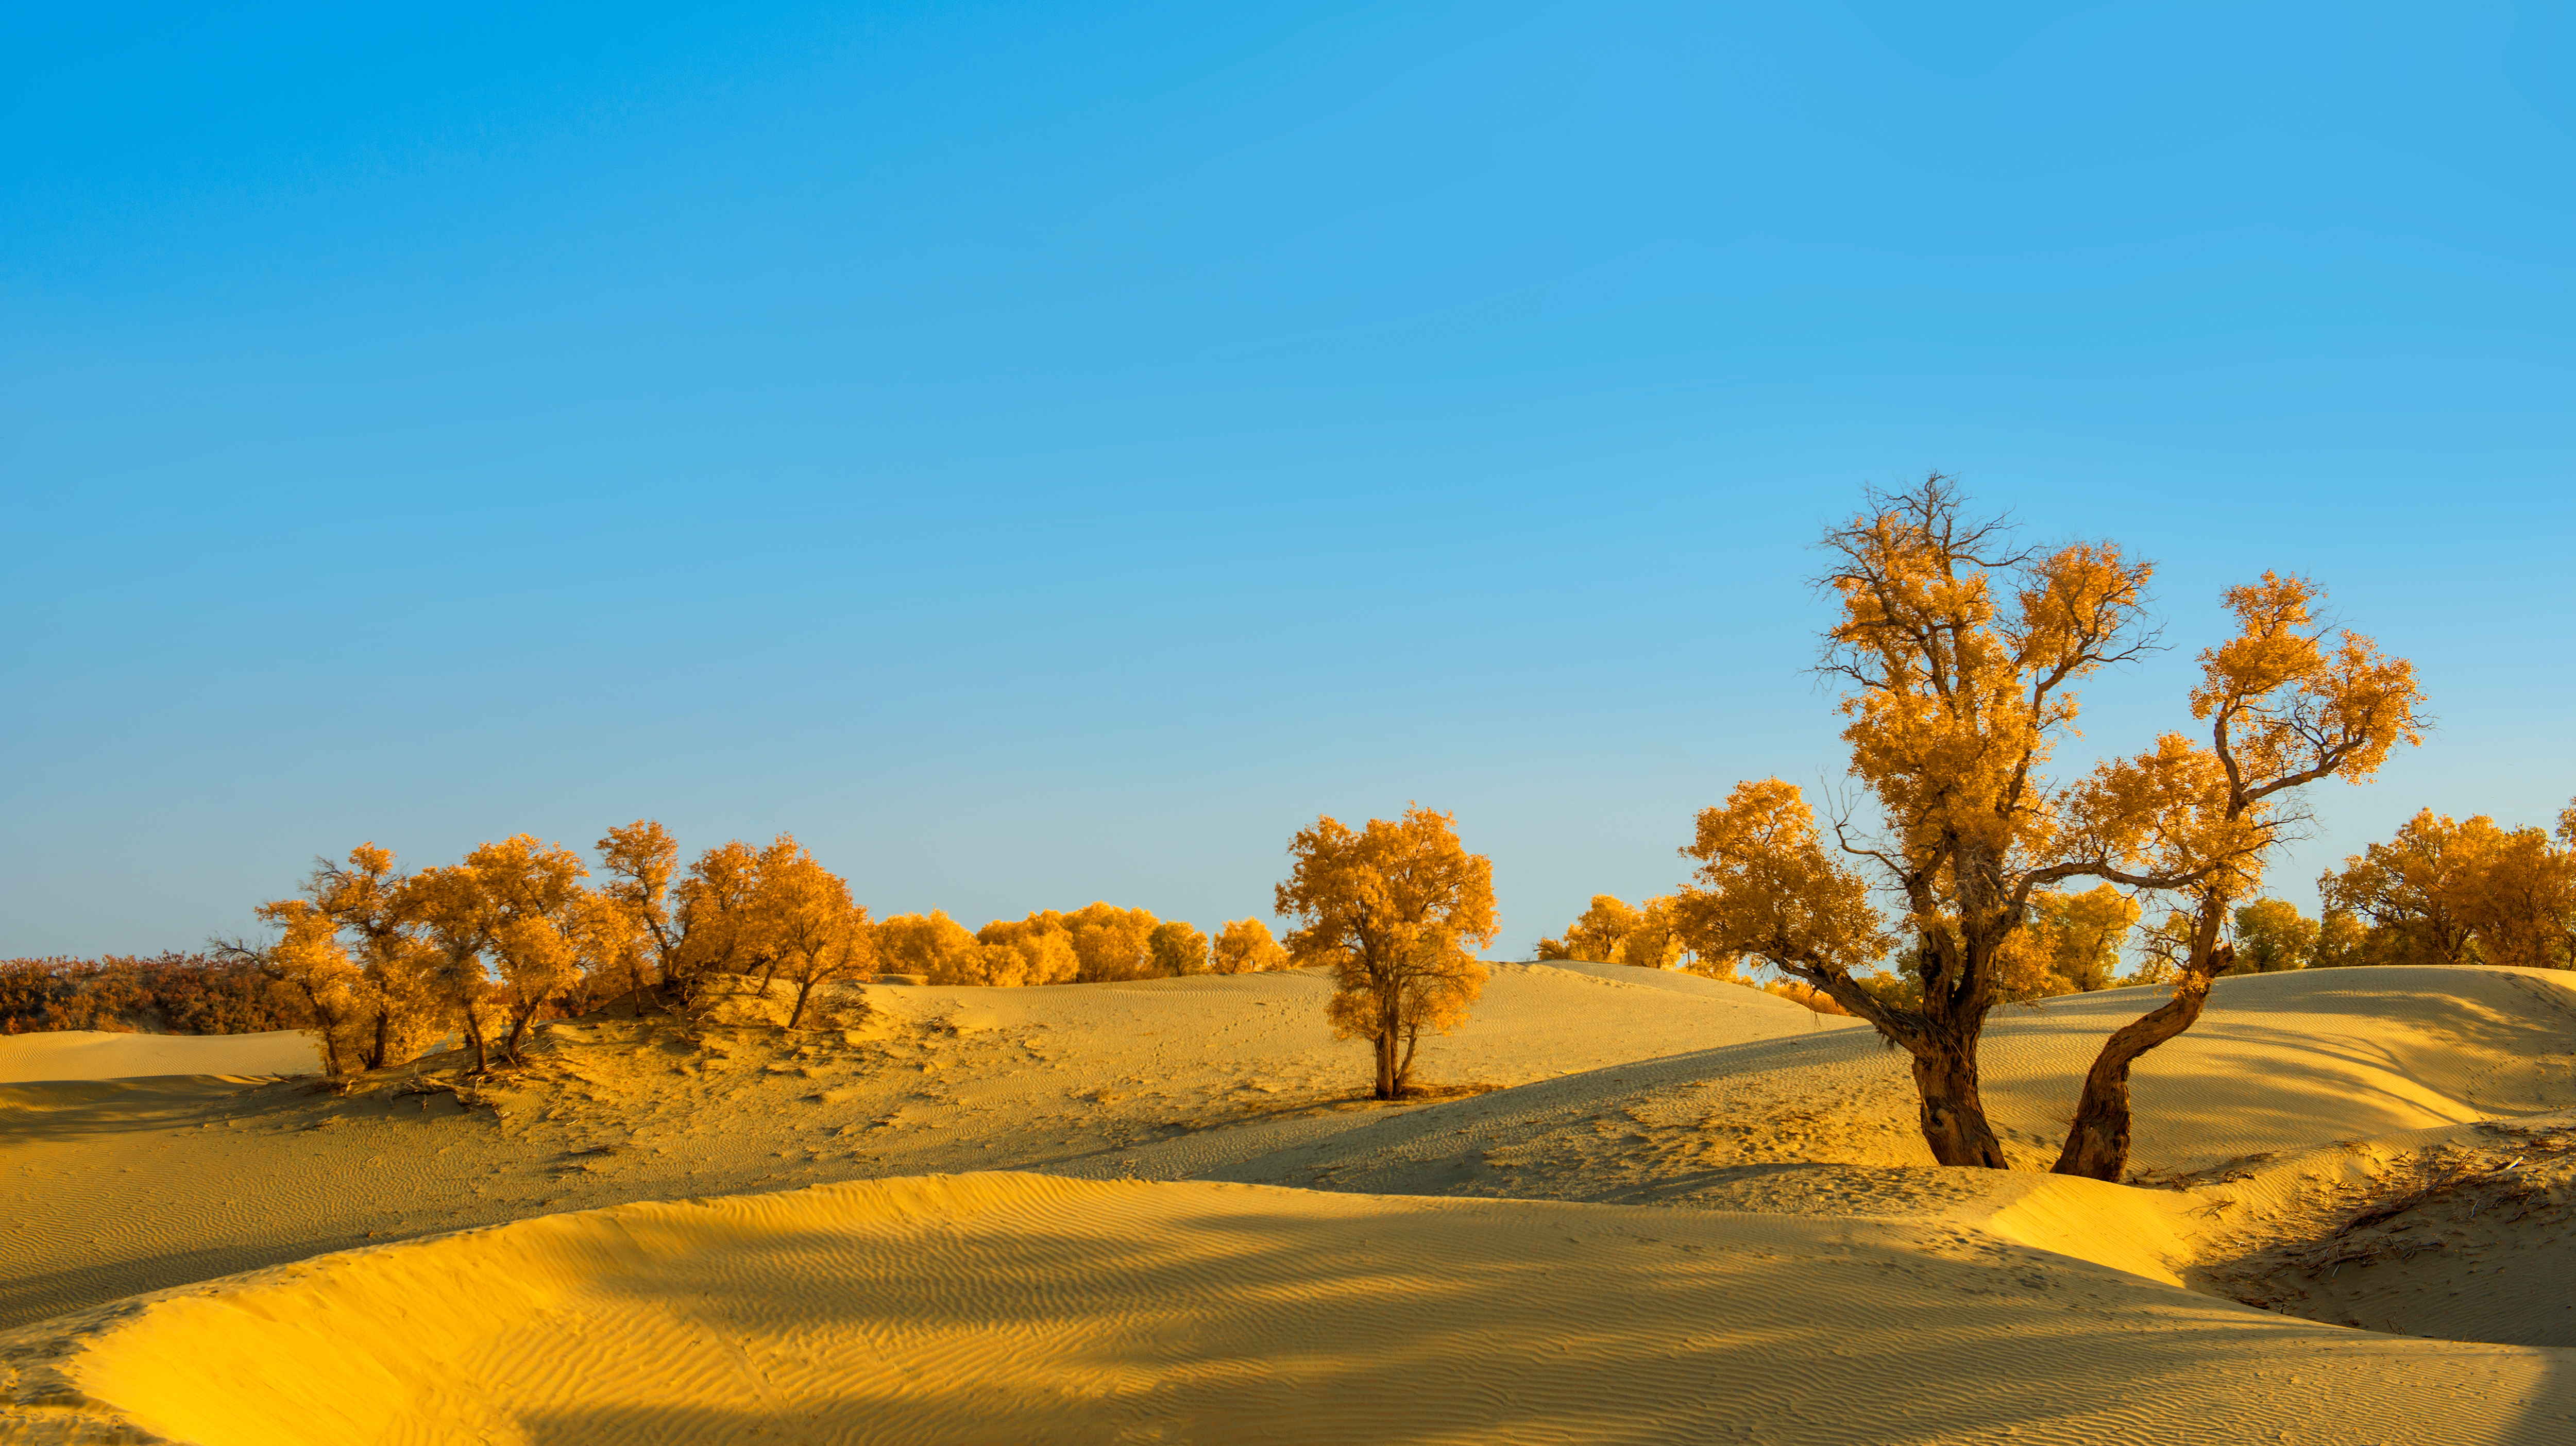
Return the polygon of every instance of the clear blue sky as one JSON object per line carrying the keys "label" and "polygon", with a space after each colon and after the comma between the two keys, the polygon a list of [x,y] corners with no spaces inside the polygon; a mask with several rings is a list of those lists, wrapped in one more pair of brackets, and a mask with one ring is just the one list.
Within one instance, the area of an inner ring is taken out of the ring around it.
{"label": "clear blue sky", "polygon": [[1668,889],[1694,812],[1743,776],[1835,774],[1835,718],[1812,678],[1814,534],[1880,484],[1941,467],[2044,538],[2107,534],[2156,559],[2173,653],[2094,688],[2085,748],[2125,750],[2174,725],[2221,586],[2281,566],[2324,580],[2347,620],[2421,663],[2441,731],[2371,788],[2322,794],[2323,834],[2279,866],[2284,893],[2421,806],[2541,822],[2574,794],[2576,11],[2559,4],[1475,4],[14,7],[0,25],[0,482],[10,551],[0,643],[0,953],[147,951],[242,929],[320,853],[373,838],[424,864],[517,830],[585,846],[610,822],[659,816],[691,847],[792,829],[882,914],[938,906],[969,922],[1103,898],[1201,922],[1264,913],[1293,828],[1436,804],[1495,862],[1511,956],[1595,893]]}

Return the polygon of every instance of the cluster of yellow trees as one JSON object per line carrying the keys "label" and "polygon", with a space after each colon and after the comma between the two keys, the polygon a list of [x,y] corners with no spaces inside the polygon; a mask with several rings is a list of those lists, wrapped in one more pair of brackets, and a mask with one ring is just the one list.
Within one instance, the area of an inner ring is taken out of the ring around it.
{"label": "cluster of yellow trees", "polygon": [[2284,938],[2282,948],[2303,950],[2320,964],[2480,964],[2576,969],[2576,801],[2558,815],[2555,835],[2533,826],[2507,830],[2483,814],[2460,820],[2422,810],[2387,843],[2374,844],[2319,880],[2325,917]]}
{"label": "cluster of yellow trees", "polygon": [[1287,967],[1288,955],[1256,918],[1227,924],[1213,945],[1193,926],[1102,903],[1068,914],[1045,912],[970,934],[939,912],[873,921],[846,884],[786,833],[764,847],[737,840],[706,849],[682,870],[677,840],[659,823],[640,819],[599,839],[597,877],[576,851],[520,834],[473,849],[460,863],[401,873],[391,851],[370,843],[316,867],[298,896],[262,904],[256,913],[279,932],[271,944],[222,943],[223,956],[256,965],[313,1023],[332,1076],[406,1063],[452,1030],[462,1035],[478,1073],[498,1060],[517,1064],[534,1023],[627,999],[636,1007],[689,1012],[716,989],[754,980],[763,997],[781,980],[794,990],[786,1029],[801,1028],[824,981],[887,972],[927,975],[932,982],[1011,985],[1110,980]]}
{"label": "cluster of yellow trees", "polygon": [[676,841],[659,823],[638,820],[600,839],[600,883],[577,852],[521,834],[474,848],[460,863],[400,872],[392,852],[370,842],[316,868],[298,897],[272,901],[256,911],[280,933],[264,947],[234,940],[222,952],[255,963],[311,1017],[333,1076],[407,1062],[451,1030],[461,1033],[479,1073],[499,1059],[519,1063],[530,1027],[550,1014],[582,1012],[621,997],[685,1010],[721,978],[750,976],[792,983],[796,1001],[787,1027],[799,1027],[820,982],[874,967],[867,910],[853,902],[845,880],[825,869],[790,835],[761,848],[738,840],[705,851],[682,873]]}
{"label": "cluster of yellow trees", "polygon": [[1158,920],[1151,912],[1097,902],[1075,912],[1038,911],[1018,921],[996,920],[972,933],[940,911],[889,917],[874,927],[879,958],[886,972],[920,975],[932,984],[1006,986],[1108,982],[1209,973],[1246,973],[1289,967],[1286,952],[1257,917],[1227,922],[1213,941],[1187,922]]}
{"label": "cluster of yellow trees", "polygon": [[[2422,810],[2387,843],[2374,843],[2319,879],[2324,917],[2311,919],[2286,899],[2260,898],[2231,908],[2225,934],[2231,957],[2218,974],[2351,966],[2488,964],[2537,968],[2576,969],[2576,802],[2569,803],[2553,832],[2530,826],[2507,830],[2483,814],[2462,820]],[[2141,902],[2106,882],[2083,892],[2040,889],[2030,895],[2028,920],[1998,951],[1996,998],[2017,1003],[2129,984],[2172,983],[2189,959],[2194,921],[2190,914],[2170,912],[2141,931]],[[1538,958],[1627,963],[1736,980],[1742,957],[1707,953],[1680,895],[1653,896],[1635,906],[1602,893],[1558,936],[1539,939]],[[1890,970],[1855,978],[1881,998],[1910,1002],[1920,997],[1910,952],[1900,951]],[[2132,973],[2117,972],[2133,937],[2139,957]]]}

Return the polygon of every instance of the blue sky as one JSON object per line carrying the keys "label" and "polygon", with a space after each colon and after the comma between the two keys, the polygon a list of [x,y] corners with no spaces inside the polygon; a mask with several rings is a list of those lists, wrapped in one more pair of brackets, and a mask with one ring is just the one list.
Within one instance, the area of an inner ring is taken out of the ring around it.
{"label": "blue sky", "polygon": [[794,830],[880,914],[939,906],[969,922],[1105,898],[1206,924],[1266,910],[1289,833],[1308,819],[1442,806],[1495,862],[1510,957],[1604,890],[1634,897],[1677,882],[1691,815],[1742,776],[1833,777],[1835,718],[1813,679],[1815,534],[1878,484],[1941,468],[2042,537],[2110,536],[2155,559],[2172,653],[2096,685],[2078,760],[2182,724],[2193,651],[2218,636],[2217,590],[2274,566],[2316,575],[2350,623],[2419,661],[2441,729],[2369,787],[2320,794],[2320,834],[2278,865],[2283,894],[2421,806],[2537,823],[2576,794],[2571,396],[2576,394],[2576,21],[2562,5],[1991,4],[1940,16],[1892,0],[1768,7],[1487,1],[1473,5],[22,7],[0,23],[0,517],[13,544],[0,628],[0,954],[152,950],[239,930],[318,854],[372,838],[423,864],[518,830],[586,846],[609,822],[659,816],[691,847]]}

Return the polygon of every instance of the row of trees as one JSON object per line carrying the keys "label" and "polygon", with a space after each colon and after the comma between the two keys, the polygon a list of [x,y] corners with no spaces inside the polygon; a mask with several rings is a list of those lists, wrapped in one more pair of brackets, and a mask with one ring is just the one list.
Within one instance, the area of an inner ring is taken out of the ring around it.
{"label": "row of trees", "polygon": [[873,921],[847,886],[789,834],[762,846],[736,840],[703,851],[683,867],[677,841],[661,823],[640,819],[597,840],[597,871],[577,851],[521,834],[475,848],[456,864],[401,871],[392,852],[371,842],[316,866],[296,896],[262,903],[255,913],[275,931],[270,941],[220,940],[213,954],[145,960],[14,960],[0,963],[0,1031],[107,1027],[209,1032],[298,1027],[316,1031],[332,1076],[407,1063],[450,1032],[462,1036],[476,1072],[521,1061],[530,1030],[542,1020],[626,1002],[638,1011],[696,1012],[715,992],[793,990],[785,1028],[800,1028],[826,980],[889,972],[925,975],[932,983],[1006,985],[1108,981],[1288,967],[1288,954],[1257,918],[1229,922],[1212,942],[1191,925],[1100,902],[1070,913],[1045,911],[970,933],[940,912]]}
{"label": "row of trees", "polygon": [[1237,974],[1289,968],[1286,952],[1259,918],[1227,922],[1213,941],[1190,923],[1158,920],[1150,911],[1098,902],[1073,912],[1037,911],[1017,921],[997,920],[972,933],[940,911],[891,917],[874,926],[878,954],[887,972],[920,975],[933,984],[1001,986],[1115,982],[1209,973]]}
{"label": "row of trees", "polygon": [[[2323,918],[2310,918],[2285,899],[2259,898],[2230,909],[2223,935],[2233,960],[2219,974],[2350,966],[2490,964],[2537,968],[2576,969],[2576,802],[2562,810],[2554,833],[2532,826],[2506,830],[2484,814],[2461,820],[2422,810],[2387,843],[2374,843],[2319,879]],[[1995,990],[1998,1000],[2019,1002],[2127,985],[2172,983],[2191,954],[2194,918],[2171,910],[2143,929],[2140,900],[2105,882],[2085,891],[2034,890],[2023,927],[2008,937],[1998,957]],[[1538,940],[1537,957],[1625,963],[1735,979],[1740,958],[1712,951],[1705,913],[1685,908],[1680,894],[1651,897],[1634,906],[1602,893],[1560,935]],[[1879,997],[1911,1003],[1919,998],[1917,956],[1902,950],[1885,971],[1854,976]],[[2131,973],[2118,973],[2124,958],[2134,958]]]}
{"label": "row of trees", "polygon": [[332,1076],[407,1062],[451,1030],[462,1035],[478,1073],[498,1059],[519,1063],[531,1028],[544,1017],[588,1011],[622,997],[642,1007],[690,1010],[722,979],[758,976],[762,990],[783,977],[796,991],[788,1028],[798,1027],[822,981],[872,967],[867,912],[851,900],[846,881],[825,869],[789,834],[761,848],[737,840],[705,851],[682,873],[676,841],[659,823],[638,820],[601,838],[599,883],[578,852],[522,834],[477,847],[456,864],[400,872],[392,852],[370,842],[338,862],[320,861],[298,896],[262,904],[256,913],[278,931],[273,943],[225,942],[219,953],[259,969],[300,1009],[320,1038]]}
{"label": "row of trees", "polygon": [[2483,964],[2546,968],[2576,968],[2576,801],[2560,813],[2554,835],[2537,827],[2505,829],[2483,814],[2460,820],[2422,810],[2385,844],[2373,844],[2319,881],[2326,913],[2307,949],[2320,962],[2360,964]]}
{"label": "row of trees", "polygon": [[306,1021],[302,1011],[273,991],[267,974],[251,964],[210,955],[169,952],[156,956],[110,956],[103,958],[25,957],[0,960],[0,1035],[69,1030],[148,1031],[201,1034],[258,1032],[299,1027]]}

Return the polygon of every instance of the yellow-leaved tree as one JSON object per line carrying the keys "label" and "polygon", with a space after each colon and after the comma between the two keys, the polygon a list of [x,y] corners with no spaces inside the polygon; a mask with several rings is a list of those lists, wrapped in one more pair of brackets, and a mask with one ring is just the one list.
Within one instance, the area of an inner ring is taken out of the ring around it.
{"label": "yellow-leaved tree", "polygon": [[499,1053],[510,1064],[524,1064],[523,1047],[528,1030],[543,1008],[581,982],[583,961],[576,942],[582,930],[586,893],[581,883],[588,871],[576,852],[523,834],[479,846],[465,857],[465,867],[482,895],[490,922],[486,948],[496,980],[506,1028],[499,1042]]}
{"label": "yellow-leaved tree", "polygon": [[[1756,956],[1820,990],[1909,1053],[1920,1100],[1918,1123],[1935,1159],[1946,1165],[2008,1166],[1982,1103],[1977,1058],[1986,1016],[2040,953],[2028,936],[2036,895],[2078,878],[2186,895],[2193,929],[2173,1001],[2111,1036],[2090,1072],[2058,1170],[2115,1179],[2127,1156],[2130,1063],[2196,1020],[2212,974],[2226,965],[2217,935],[2226,902],[2247,895],[2264,852],[2297,817],[2279,795],[2322,777],[2367,778],[2394,742],[2415,737],[2417,697],[2409,668],[2348,633],[2328,644],[2307,616],[2312,587],[2277,576],[2228,594],[2242,626],[2237,638],[2205,655],[2193,712],[2214,729],[2208,748],[2171,734],[2137,757],[2108,763],[2072,787],[2051,784],[2045,764],[2079,715],[2071,685],[2150,646],[2142,609],[2150,568],[2104,542],[2043,551],[2015,546],[2004,524],[1968,518],[1956,489],[1938,475],[1901,494],[1872,494],[1873,509],[1825,537],[1840,618],[1827,635],[1822,671],[1843,683],[1851,773],[1877,806],[1875,820],[1842,820],[1829,852],[1798,789],[1774,779],[1740,785],[1724,806],[1704,811],[1688,854],[1701,865],[1683,900],[1684,930],[1702,957]],[[1899,945],[1920,999],[1864,988],[1854,973]],[[1871,868],[1900,911],[1887,921],[1872,907],[1870,886],[1845,858]]]}
{"label": "yellow-leaved tree", "polygon": [[338,926],[330,915],[304,898],[271,901],[257,908],[259,918],[281,929],[281,938],[264,950],[252,950],[238,943],[224,947],[227,953],[258,960],[271,980],[313,1019],[328,1077],[338,1079],[350,1073],[360,1037],[362,975],[337,938]]}
{"label": "yellow-leaved tree", "polygon": [[1072,944],[1080,963],[1078,982],[1114,982],[1154,977],[1156,971],[1150,940],[1160,920],[1143,908],[1121,908],[1101,901],[1059,917],[1070,934]]}
{"label": "yellow-leaved tree", "polygon": [[430,988],[445,1012],[456,1021],[474,1057],[474,1073],[489,1071],[490,1025],[496,993],[483,958],[498,918],[472,869],[456,864],[417,870],[404,880],[397,903],[407,924],[416,929],[430,953],[426,972]]}
{"label": "yellow-leaved tree", "polygon": [[648,1002],[660,1002],[660,991],[680,974],[681,939],[671,906],[670,892],[677,870],[678,844],[668,830],[657,821],[639,820],[626,826],[611,826],[596,844],[606,879],[598,893],[623,920],[623,930],[636,946],[625,957],[628,968],[627,986],[635,1014],[641,1016]]}
{"label": "yellow-leaved tree", "polygon": [[1155,972],[1168,978],[1210,972],[1209,945],[1205,935],[1194,926],[1184,921],[1172,920],[1157,924],[1148,936],[1148,952]]}
{"label": "yellow-leaved tree", "polygon": [[2230,932],[2235,961],[2233,972],[2264,973],[2305,968],[2314,953],[2320,931],[2316,921],[2306,918],[2292,902],[2265,897],[2236,907],[2231,915]]}
{"label": "yellow-leaved tree", "polygon": [[762,916],[770,947],[763,993],[771,976],[784,976],[796,989],[795,1002],[784,1027],[790,1031],[801,1027],[815,988],[828,978],[872,971],[874,950],[867,910],[853,901],[846,880],[826,870],[789,835],[782,834],[762,858],[754,907]]}
{"label": "yellow-leaved tree", "polygon": [[693,1007],[720,976],[745,974],[764,967],[772,957],[772,942],[758,901],[762,852],[744,841],[736,840],[704,850],[674,889],[677,905],[673,914],[678,942],[668,967],[666,987],[676,1007]]}
{"label": "yellow-leaved tree", "polygon": [[1285,942],[1292,963],[1330,967],[1336,988],[1326,1008],[1337,1037],[1369,1040],[1374,1051],[1376,1099],[1397,1099],[1405,1091],[1422,1032],[1448,1032],[1462,1022],[1488,974],[1475,952],[1491,943],[1498,927],[1489,858],[1465,852],[1450,816],[1415,804],[1396,821],[1373,819],[1356,832],[1327,816],[1292,837],[1292,875],[1275,889],[1276,913],[1302,921]]}
{"label": "yellow-leaved tree", "polygon": [[1670,968],[1683,961],[1687,951],[1680,931],[1674,896],[1654,896],[1633,907],[1613,895],[1598,894],[1559,938],[1541,937],[1535,954],[1540,961],[1560,959],[1623,963],[1648,968]]}
{"label": "yellow-leaved tree", "polygon": [[2115,885],[2104,883],[2085,892],[2038,889],[2032,894],[2029,923],[2008,951],[2011,960],[1998,987],[1999,998],[2017,1002],[2108,988],[2116,973],[2124,941],[2141,916],[2142,908]]}
{"label": "yellow-leaved tree", "polygon": [[1287,953],[1276,941],[1267,925],[1256,917],[1227,922],[1221,929],[1212,947],[1214,972],[1229,974],[1267,971],[1290,967]]}
{"label": "yellow-leaved tree", "polygon": [[2386,843],[2374,843],[2319,880],[2328,915],[2348,917],[2359,934],[2348,950],[2355,963],[2451,965],[2471,963],[2540,968],[2576,968],[2576,805],[2560,817],[2557,839],[2536,826],[2506,829],[2484,814],[2460,820],[2422,809]]}
{"label": "yellow-leaved tree", "polygon": [[2089,1071],[2056,1171],[2116,1181],[2124,1172],[2130,1145],[2129,1069],[2136,1058],[2189,1028],[2203,1010],[2212,981],[2234,964],[2233,948],[2221,939],[2234,905],[2254,898],[2268,850],[2310,819],[2295,790],[2330,777],[2356,784],[2373,776],[2397,743],[2420,743],[2422,698],[2409,662],[2383,655],[2371,640],[2348,630],[2331,630],[2315,616],[2324,593],[2307,579],[2267,572],[2261,582],[2229,589],[2224,600],[2239,624],[2236,637],[2200,655],[2202,679],[2191,695],[2192,715],[2211,729],[2206,747],[2169,734],[2153,750],[2099,768],[2074,805],[2094,836],[2132,864],[2176,882],[2154,884],[2182,895],[2173,912],[2190,927],[2172,999],[2111,1034]]}
{"label": "yellow-leaved tree", "polygon": [[404,878],[395,872],[393,853],[369,841],[351,850],[342,864],[319,859],[303,892],[345,935],[354,936],[360,979],[355,991],[361,1016],[356,1047],[359,1066],[370,1071],[408,1062],[437,1040],[446,1025],[431,978],[436,952],[418,938],[400,909]]}
{"label": "yellow-leaved tree", "polygon": [[942,985],[983,983],[982,977],[971,977],[978,943],[976,935],[938,909],[927,913],[889,916],[876,925],[875,933],[880,966],[891,973],[922,976],[928,983]]}

